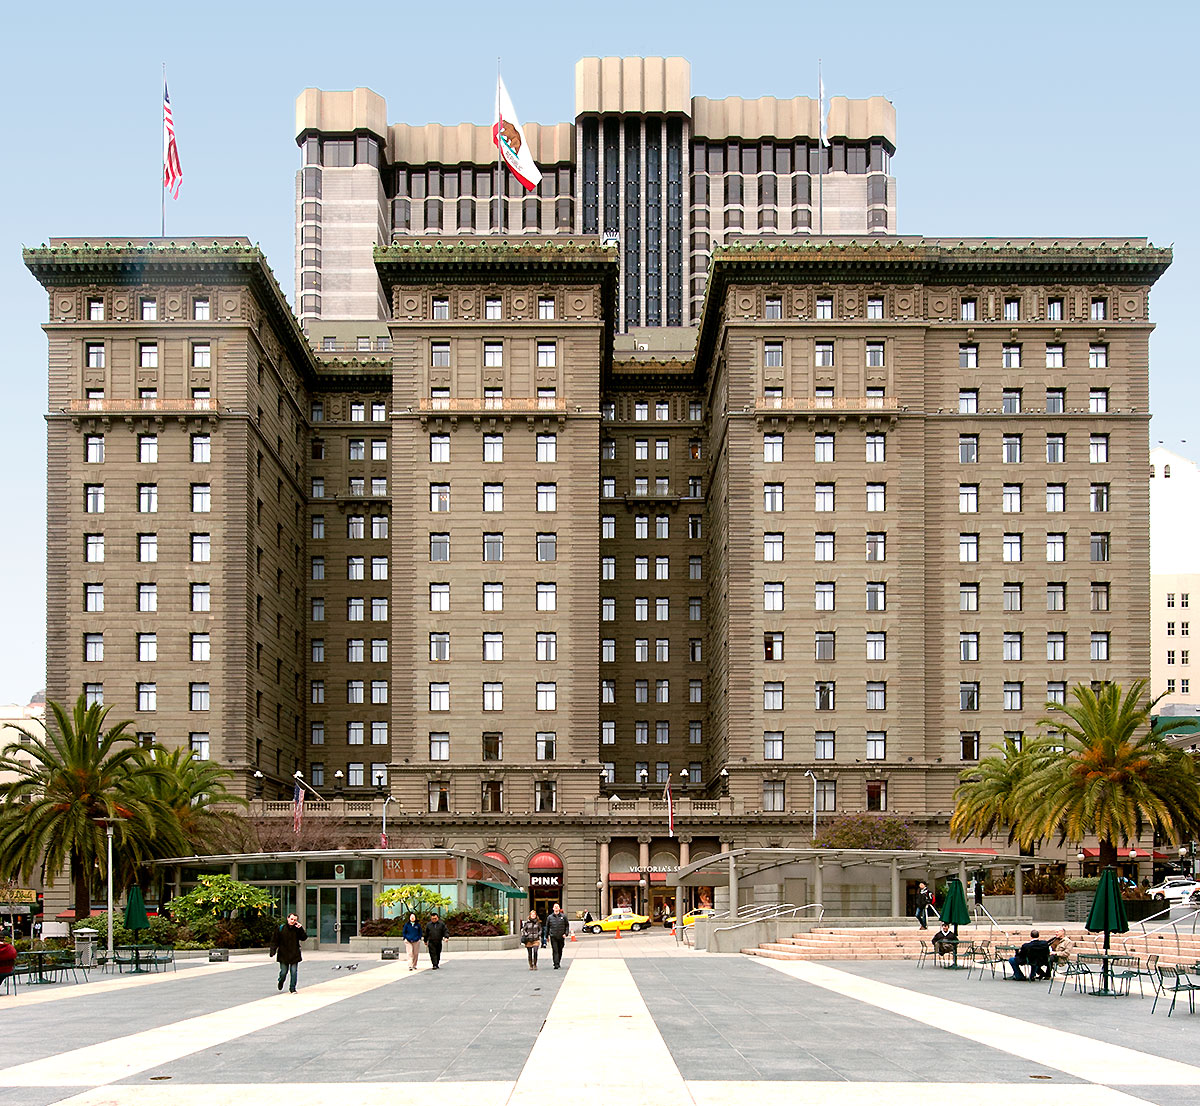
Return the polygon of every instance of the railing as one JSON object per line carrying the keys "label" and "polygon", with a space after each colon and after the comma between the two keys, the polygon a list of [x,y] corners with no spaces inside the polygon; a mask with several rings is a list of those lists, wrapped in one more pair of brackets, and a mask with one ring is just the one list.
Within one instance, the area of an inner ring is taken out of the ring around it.
{"label": "railing", "polygon": [[781,410],[786,411],[804,411],[837,410],[845,411],[886,410],[895,411],[900,409],[900,405],[896,397],[846,397],[762,396],[755,399],[755,411]]}
{"label": "railing", "polygon": [[[1157,913],[1139,923],[1142,927],[1141,941],[1145,942],[1150,936],[1168,929],[1172,930],[1176,943],[1176,951],[1177,957],[1182,955],[1178,926],[1181,922],[1185,922],[1190,918],[1192,923],[1191,930],[1192,934],[1196,935],[1197,923],[1200,919],[1200,910],[1195,910],[1179,919],[1171,920],[1150,930],[1146,930],[1146,922],[1159,918],[1165,914],[1169,915],[1172,907],[1168,906],[1165,910]],[[1123,942],[1126,952],[1132,952],[1129,946],[1131,938],[1125,937]]]}
{"label": "railing", "polygon": [[[748,917],[740,909],[737,921],[730,925],[719,927],[712,932],[729,932],[757,923],[778,918],[795,917],[801,912],[811,909],[819,911],[815,920],[818,924],[823,920],[824,908],[822,903],[810,903],[802,906],[796,906],[791,904],[769,905],[751,909]],[[711,917],[727,917],[727,913]]]}
{"label": "railing", "polygon": [[988,918],[990,923],[989,930],[989,942],[991,939],[995,929],[998,924],[994,918],[982,903],[976,903],[974,906],[974,913],[977,925],[978,916],[981,912]]}
{"label": "railing", "polygon": [[465,412],[493,411],[498,412],[519,412],[540,411],[566,413],[567,407],[566,401],[558,398],[533,397],[527,398],[451,398],[429,397],[418,400],[418,409],[422,412],[430,411]]}
{"label": "railing", "polygon": [[119,413],[147,412],[180,413],[203,411],[216,411],[220,409],[216,401],[209,399],[177,399],[169,398],[109,399],[77,399],[70,402],[66,410],[73,412],[96,412]]}

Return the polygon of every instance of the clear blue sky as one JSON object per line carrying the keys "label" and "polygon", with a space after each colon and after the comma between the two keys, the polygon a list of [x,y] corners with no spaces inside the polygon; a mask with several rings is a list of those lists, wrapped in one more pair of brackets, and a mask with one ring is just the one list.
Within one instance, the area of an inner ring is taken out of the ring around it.
{"label": "clear blue sky", "polygon": [[0,191],[0,302],[6,384],[0,415],[0,499],[8,531],[0,546],[0,702],[24,701],[44,684],[45,442],[46,296],[20,263],[20,247],[67,235],[114,237],[158,234],[159,220],[161,64],[166,62],[185,178],[179,202],[168,201],[167,234],[191,239],[240,233],[261,244],[290,298],[292,285],[295,96],[305,87],[370,87],[387,99],[390,122],[490,122],[497,55],[518,112],[528,122],[572,119],[575,60],[594,55],[679,55],[691,60],[693,93],[710,97],[815,94],[818,56],[829,95],[886,95],[897,108],[899,230],[933,236],[1142,236],[1176,249],[1175,264],[1153,293],[1152,439],[1200,459],[1195,354],[1187,351],[1186,329],[1196,317],[1200,245],[1198,137],[1185,128],[1196,98],[1194,48],[1200,26],[1196,3],[1029,2],[812,5],[766,1],[740,6],[701,0],[687,5],[613,0],[600,5],[420,4],[211,3],[130,9],[67,1],[49,6],[17,4],[5,18],[6,57],[0,81],[10,120]]}

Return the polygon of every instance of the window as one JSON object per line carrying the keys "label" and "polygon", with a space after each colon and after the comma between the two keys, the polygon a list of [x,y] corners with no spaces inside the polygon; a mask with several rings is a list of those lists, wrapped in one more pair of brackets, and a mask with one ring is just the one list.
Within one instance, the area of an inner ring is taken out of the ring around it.
{"label": "window", "polygon": [[157,611],[157,583],[138,583],[138,612],[152,612]]}
{"label": "window", "polygon": [[211,586],[207,583],[194,583],[190,585],[191,595],[191,611],[196,612],[205,612],[211,610]]}
{"label": "window", "polygon": [[783,533],[764,533],[764,562],[783,561]]}
{"label": "window", "polygon": [[210,685],[206,682],[189,684],[189,693],[190,711],[206,711],[210,709]]}
{"label": "window", "polygon": [[1023,599],[1023,585],[1019,583],[1004,583],[1002,592],[1003,606],[1004,611],[1021,611]]}
{"label": "window", "polygon": [[540,662],[552,662],[557,660],[556,632],[536,632],[536,659]]}
{"label": "window", "polygon": [[1048,582],[1046,586],[1046,610],[1051,611],[1064,611],[1066,604],[1066,582]]}
{"label": "window", "polygon": [[669,580],[669,557],[655,557],[655,579],[660,580]]}
{"label": "window", "polygon": [[1110,486],[1106,484],[1092,484],[1090,488],[1090,510],[1094,513],[1106,513],[1109,509],[1109,496]]}
{"label": "window", "polygon": [[1046,636],[1046,661],[1060,662],[1065,661],[1066,645],[1066,632],[1048,632]]}
{"label": "window", "polygon": [[[435,662],[448,661],[450,657],[450,635],[446,632],[435,632],[429,634],[429,659]],[[348,642],[349,661],[361,661],[363,657],[363,642],[360,638]]]}
{"label": "window", "polygon": [[1065,485],[1050,484],[1046,486],[1046,513],[1061,513],[1065,511]]}
{"label": "window", "polygon": [[975,321],[977,302],[975,298],[963,298],[960,302],[960,321]]}
{"label": "window", "polygon": [[775,341],[764,342],[763,351],[763,363],[765,368],[781,368],[783,365],[783,343]]}
{"label": "window", "polygon": [[668,402],[659,400],[655,404],[655,417],[656,421],[667,421],[670,417],[669,406]]}
{"label": "window", "polygon": [[552,582],[538,582],[536,586],[536,610],[541,611],[555,611],[557,598],[556,583]]}
{"label": "window", "polygon": [[1047,434],[1046,439],[1046,463],[1063,463],[1065,459],[1065,435],[1059,434]]}
{"label": "window", "polygon": [[968,368],[973,369],[978,367],[978,345],[971,343],[964,343],[959,345],[959,364],[960,368]]}
{"label": "window", "polygon": [[352,597],[347,600],[347,621],[360,621],[364,620],[365,614],[365,600],[360,597]]}
{"label": "window", "polygon": [[430,544],[430,554],[429,558],[431,562],[448,562],[450,558],[450,534],[438,533],[440,534],[430,534],[429,538]]}
{"label": "window", "polygon": [[1004,435],[1002,443],[1002,461],[1007,464],[1021,463],[1021,453],[1022,439],[1021,435]]}
{"label": "window", "polygon": [[206,513],[211,511],[211,487],[207,484],[192,484],[191,491],[192,513]]}
{"label": "window", "polygon": [[104,485],[85,485],[85,511],[88,513],[104,513]]}
{"label": "window", "polygon": [[975,682],[962,682],[959,689],[960,699],[960,711],[979,711],[979,684]]}
{"label": "window", "polygon": [[536,461],[543,463],[551,463],[557,461],[557,439],[555,434],[538,434],[536,441]]}
{"label": "window", "polygon": [[815,610],[822,611],[831,611],[835,609],[835,584],[831,582],[816,582],[815,587]]}
{"label": "window", "polygon": [[[1093,582],[1091,586],[1091,611],[1109,611],[1109,583]],[[1181,624],[1181,634],[1187,637],[1189,624],[1185,622]]]}
{"label": "window", "polygon": [[814,760],[835,760],[835,731],[815,731],[814,736]]}
{"label": "window", "polygon": [[784,709],[784,686],[782,682],[764,682],[763,687],[763,711],[780,711]]}
{"label": "window", "polygon": [[[814,508],[816,512],[832,512],[835,508],[835,484],[816,484],[814,490]],[[768,486],[779,488],[778,510],[782,510],[782,491],[783,485]]]}
{"label": "window", "polygon": [[[84,662],[98,662],[104,660],[104,644],[103,633],[86,633],[84,637]],[[143,659],[139,654],[139,660]],[[139,635],[139,645],[141,635]]]}
{"label": "window", "polygon": [[979,535],[975,533],[959,533],[959,562],[978,562]]}
{"label": "window", "polygon": [[1003,560],[1007,562],[1018,562],[1022,560],[1022,534],[1006,533],[1003,537]]}
{"label": "window", "polygon": [[866,737],[866,760],[886,760],[886,732],[878,731],[868,731]]}
{"label": "window", "polygon": [[1109,454],[1109,436],[1105,434],[1095,434],[1090,436],[1089,451],[1089,457],[1090,463],[1107,463]]}
{"label": "window", "polygon": [[884,434],[867,434],[866,439],[866,462],[871,463],[883,463],[886,458],[886,438]]}
{"label": "window", "polygon": [[833,300],[832,296],[818,296],[816,300],[816,312],[815,317],[820,320],[829,320],[833,318]]}
{"label": "window", "polygon": [[105,440],[103,435],[87,435],[85,439],[85,462],[91,464],[103,463]]}
{"label": "window", "polygon": [[1109,648],[1110,636],[1108,632],[1092,632],[1090,636],[1090,660],[1095,661],[1110,661]]}
{"label": "window", "polygon": [[979,585],[974,583],[961,583],[959,587],[959,611],[979,611]]}
{"label": "window", "polygon": [[557,484],[538,484],[536,490],[536,503],[538,512],[552,512],[556,510]]}
{"label": "window", "polygon": [[483,538],[483,561],[503,561],[503,533],[484,533]]}
{"label": "window", "polygon": [[1006,631],[1003,637],[1003,660],[1021,662],[1023,651],[1023,636],[1022,632]]}
{"label": "window", "polygon": [[959,391],[958,400],[958,410],[959,414],[974,414],[978,413],[978,390],[974,389],[963,389]]}
{"label": "window", "polygon": [[977,662],[979,658],[979,634],[975,632],[960,632],[959,636],[960,656],[960,662]]}
{"label": "window", "polygon": [[[835,458],[835,437],[831,434],[817,434],[814,439],[814,460],[818,463],[833,463]],[[780,437],[780,448],[782,451],[782,437]],[[780,452],[778,460],[782,460],[782,452]],[[767,460],[764,449],[764,460]]]}
{"label": "window", "polygon": [[[158,347],[156,343],[140,343],[139,348],[139,368],[158,368]],[[152,394],[148,396],[142,394],[143,406],[147,405],[147,400],[152,408],[155,404],[157,397],[154,389],[148,389]]]}
{"label": "window", "polygon": [[831,342],[816,342],[814,349],[815,356],[814,360],[816,367],[832,367],[834,364],[834,344]]}
{"label": "window", "polygon": [[959,513],[978,513],[978,485],[970,484],[960,484],[959,489]]}
{"label": "window", "polygon": [[430,484],[429,488],[430,498],[430,513],[448,513],[450,509],[450,484]]}
{"label": "window", "polygon": [[[689,515],[687,524],[688,528],[688,538],[692,540],[700,540],[703,536],[703,529],[702,516],[696,515]],[[669,520],[664,516],[658,520],[664,525],[659,536],[666,537],[665,523]]]}
{"label": "window", "polygon": [[1064,347],[1060,344],[1046,344],[1046,368],[1062,368],[1064,365]]}
{"label": "window", "polygon": [[1090,318],[1094,321],[1104,321],[1107,317],[1107,299],[1100,297],[1092,297],[1091,304]]}
{"label": "window", "polygon": [[1110,535],[1106,533],[1092,533],[1090,539],[1090,560],[1094,562],[1107,562],[1110,558]]}
{"label": "window", "polygon": [[483,703],[482,710],[487,711],[499,711],[503,709],[503,682],[484,682],[482,686],[483,694]]}
{"label": "window", "polygon": [[866,511],[871,512],[883,512],[886,508],[886,485],[880,484],[868,484],[866,490]]}
{"label": "window", "polygon": [[321,597],[313,597],[311,600],[311,621],[324,621],[325,617],[325,600]]}
{"label": "window", "polygon": [[1061,705],[1065,704],[1066,690],[1066,682],[1052,681],[1047,683],[1047,691],[1046,693],[1047,701]]}
{"label": "window", "polygon": [[782,812],[786,810],[785,801],[784,780],[764,780],[762,794],[762,812]]}
{"label": "window", "polygon": [[973,464],[978,462],[978,435],[959,435],[959,462],[965,464],[969,463]]}
{"label": "window", "polygon": [[[87,367],[92,368],[105,368],[105,345],[101,343],[90,343],[85,343],[85,355]],[[102,407],[103,391],[100,389],[99,395],[93,398],[100,400]]]}
{"label": "window", "polygon": [[879,631],[871,631],[866,633],[866,660],[871,661],[886,661],[886,633]]}
{"label": "window", "polygon": [[1063,413],[1065,409],[1065,389],[1046,389],[1046,413]]}
{"label": "window", "polygon": [[1065,560],[1066,540],[1066,533],[1046,533],[1046,562],[1060,562]]}
{"label": "window", "polygon": [[1018,345],[1004,345],[1002,348],[1002,366],[1005,368],[1020,368],[1021,364],[1021,347]]}
{"label": "window", "polygon": [[85,538],[85,561],[91,563],[99,563],[105,560],[105,540],[103,534],[87,534]]}
{"label": "window", "polygon": [[818,408],[832,408],[834,404],[834,389],[830,387],[816,387],[814,397],[814,405]]}
{"label": "window", "polygon": [[1107,368],[1107,357],[1108,349],[1107,345],[1101,344],[1092,344],[1089,348],[1089,368]]}
{"label": "window", "polygon": [[866,363],[867,367],[884,367],[885,363],[885,347],[883,342],[866,342]]}
{"label": "window", "polygon": [[835,709],[835,683],[831,681],[819,681],[814,684],[815,700],[815,709],[819,711],[831,711]]}
{"label": "window", "polygon": [[964,761],[973,761],[978,760],[979,752],[979,732],[960,732],[960,759]]}
{"label": "window", "polygon": [[1020,318],[1020,298],[1005,298],[1003,305],[1003,321],[1018,321]]}
{"label": "window", "polygon": [[536,710],[541,711],[551,711],[556,710],[556,682],[536,682]]}
{"label": "window", "polygon": [[[362,704],[364,700],[364,681],[360,680],[347,681],[347,692],[346,703],[351,704]],[[361,723],[350,723],[355,727],[356,741],[353,743],[362,744],[363,740],[363,728]]]}
{"label": "window", "polygon": [[763,439],[763,462],[768,463],[777,463],[783,461],[783,435],[766,434]]}
{"label": "window", "polygon": [[868,682],[866,686],[866,710],[886,710],[886,682]]}
{"label": "window", "polygon": [[866,610],[871,611],[884,611],[886,607],[886,584],[882,582],[868,582],[866,586]]}
{"label": "window", "polygon": [[815,561],[833,561],[835,554],[834,544],[835,540],[834,533],[816,533],[815,538]]}
{"label": "window", "polygon": [[784,607],[784,586],[782,582],[765,582],[763,586],[763,593],[764,611],[782,611]]}

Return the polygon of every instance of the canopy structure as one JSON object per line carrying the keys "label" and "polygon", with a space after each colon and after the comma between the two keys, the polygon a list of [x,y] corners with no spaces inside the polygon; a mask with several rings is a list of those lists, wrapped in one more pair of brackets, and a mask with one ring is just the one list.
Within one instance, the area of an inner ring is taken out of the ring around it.
{"label": "canopy structure", "polygon": [[935,850],[891,850],[747,848],[710,855],[681,868],[669,876],[669,882],[679,890],[686,887],[729,887],[730,918],[738,918],[738,887],[750,885],[780,885],[785,879],[805,878],[809,880],[810,895],[815,902],[821,902],[825,869],[834,865],[843,872],[856,867],[884,869],[890,872],[892,916],[904,915],[903,881],[908,878],[936,879],[954,874],[965,884],[967,869],[1003,867],[1013,869],[1016,912],[1022,913],[1022,869],[1036,865],[1037,857],[976,850],[947,851]]}

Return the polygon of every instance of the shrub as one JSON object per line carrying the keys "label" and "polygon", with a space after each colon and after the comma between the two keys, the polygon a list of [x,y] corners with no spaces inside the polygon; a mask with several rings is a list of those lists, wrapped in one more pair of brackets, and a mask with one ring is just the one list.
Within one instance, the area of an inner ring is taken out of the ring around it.
{"label": "shrub", "polygon": [[1068,891],[1094,891],[1099,885],[1100,877],[1096,876],[1092,877],[1070,877],[1065,880],[1065,886]]}
{"label": "shrub", "polygon": [[[107,913],[99,913],[72,923],[71,927],[72,935],[78,928],[87,928],[96,930],[98,935],[96,939],[99,945],[106,945],[107,937],[108,917]],[[138,943],[138,939],[133,932],[125,927],[123,915],[114,911],[113,924],[113,937],[115,945],[127,945]]]}
{"label": "shrub", "polygon": [[450,936],[495,936],[508,934],[508,921],[506,917],[483,908],[467,908],[453,912],[444,919]]}
{"label": "shrub", "polygon": [[887,815],[858,814],[835,817],[819,828],[814,845],[820,848],[906,850],[916,848],[916,838],[909,824],[901,818]]}
{"label": "shrub", "polygon": [[402,930],[403,922],[402,918],[384,918],[380,919],[368,919],[361,923],[360,930],[360,935],[367,937],[399,936]]}

